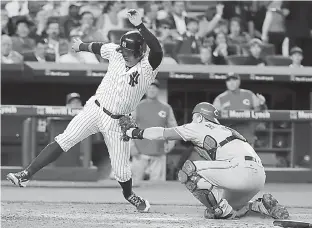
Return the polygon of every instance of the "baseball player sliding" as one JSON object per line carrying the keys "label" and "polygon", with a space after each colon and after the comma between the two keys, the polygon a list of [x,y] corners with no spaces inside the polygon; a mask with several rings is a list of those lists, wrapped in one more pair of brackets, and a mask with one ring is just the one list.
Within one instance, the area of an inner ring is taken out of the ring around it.
{"label": "baseball player sliding", "polygon": [[[106,74],[98,88],[94,96],[89,99],[81,112],[73,118],[63,133],[57,136],[54,141],[45,147],[26,169],[17,173],[9,173],[6,178],[16,185],[24,187],[34,174],[50,163],[56,160],[59,156],[90,135],[101,132],[107,145],[115,178],[120,184],[122,188],[124,197],[141,212],[147,212],[150,207],[149,202],[138,196],[132,190],[132,185],[131,172],[129,160],[130,159],[129,142],[121,141],[121,129],[119,125],[120,119],[134,110],[152,82],[154,81],[163,56],[161,46],[157,39],[144,25],[139,14],[136,10],[129,10],[127,15],[130,22],[136,27],[138,31],[130,31],[123,35],[120,41],[120,46],[112,43],[105,44],[96,42],[88,43],[84,43],[80,40],[76,39],[72,47],[76,52],[83,51],[87,51],[101,55],[101,57],[109,60],[109,65]],[[149,50],[144,53],[144,46],[146,42]]]}
{"label": "baseball player sliding", "polygon": [[194,146],[192,160],[187,160],[184,164],[178,175],[179,181],[183,183],[187,188],[202,204],[206,206],[205,217],[211,219],[230,219],[242,217],[249,211],[253,211],[279,219],[285,219],[289,217],[287,209],[279,204],[277,200],[270,194],[264,194],[263,197],[254,201],[250,201],[264,186],[266,175],[260,159],[254,150],[242,135],[236,131],[220,124],[217,119],[218,113],[217,109],[209,103],[204,102],[196,105],[193,111],[193,121],[185,125],[172,128],[153,127],[144,129],[135,128],[125,129],[125,134],[134,139],[165,140],[182,140],[192,142]]}

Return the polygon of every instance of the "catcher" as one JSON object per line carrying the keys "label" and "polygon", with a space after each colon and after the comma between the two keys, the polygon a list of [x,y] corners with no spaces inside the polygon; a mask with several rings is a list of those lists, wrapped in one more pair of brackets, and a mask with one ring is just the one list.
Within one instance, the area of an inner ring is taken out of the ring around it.
{"label": "catcher", "polygon": [[266,177],[264,169],[260,159],[254,150],[247,142],[245,138],[236,131],[220,124],[217,119],[218,113],[217,109],[209,103],[204,102],[196,105],[193,111],[193,121],[185,125],[172,128],[153,127],[145,129],[133,128],[128,129],[124,128],[124,134],[134,139],[165,140],[181,140],[193,142],[194,147],[193,152],[188,160],[184,164],[178,174],[178,178],[181,183],[185,184],[186,188],[206,207],[204,214],[205,218],[214,219],[230,219],[239,218],[247,214],[247,212],[252,211],[259,213],[278,219],[285,219],[289,217],[287,209],[279,204],[277,200],[270,194],[264,194],[263,197],[254,201],[250,201],[264,186]]}

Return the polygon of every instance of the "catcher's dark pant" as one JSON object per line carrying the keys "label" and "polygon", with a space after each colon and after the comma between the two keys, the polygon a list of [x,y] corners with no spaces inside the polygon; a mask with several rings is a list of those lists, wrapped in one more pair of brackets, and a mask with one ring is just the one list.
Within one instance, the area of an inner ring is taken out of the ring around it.
{"label": "catcher's dark pant", "polygon": [[113,119],[105,113],[104,114],[103,109],[95,104],[95,97],[91,97],[83,108],[78,115],[74,117],[67,127],[63,133],[55,137],[55,140],[66,153],[71,147],[72,147],[86,138],[91,135],[100,132],[103,134],[104,139],[107,146],[115,179],[120,182],[124,182],[128,181],[131,177],[130,156],[130,147],[129,142],[125,142],[120,139],[122,134],[118,119]]}

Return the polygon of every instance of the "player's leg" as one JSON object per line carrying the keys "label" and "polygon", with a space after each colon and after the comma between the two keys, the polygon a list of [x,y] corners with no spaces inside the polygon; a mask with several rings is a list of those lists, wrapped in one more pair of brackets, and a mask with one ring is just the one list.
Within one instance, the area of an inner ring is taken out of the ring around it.
{"label": "player's leg", "polygon": [[151,160],[148,170],[149,168],[150,180],[153,181],[166,181],[166,155],[161,155],[163,156],[153,156],[152,155]]}
{"label": "player's leg", "polygon": [[187,160],[178,174],[178,178],[181,183],[185,184],[186,188],[192,193],[194,197],[198,199],[202,204],[206,206],[205,217],[211,219],[217,219],[224,218],[222,219],[232,218],[233,214],[233,209],[226,199],[223,198],[223,191],[225,191],[212,183],[206,180],[200,175],[198,173],[195,165],[191,160]]}
{"label": "player's leg", "polygon": [[25,187],[30,178],[41,169],[57,159],[63,152],[66,152],[72,147],[87,137],[97,132],[98,131],[97,122],[97,116],[98,114],[97,109],[92,107],[92,104],[88,103],[84,108],[78,115],[73,118],[63,133],[57,136],[53,142],[47,145],[31,163],[26,169],[20,172],[16,173],[9,173],[6,178],[16,185],[21,187]]}
{"label": "player's leg", "polygon": [[285,207],[280,205],[276,199],[270,194],[264,194],[263,197],[251,202],[248,202],[263,188],[265,181],[265,174],[263,166],[253,161],[249,161],[239,162],[238,166],[230,168],[230,175],[227,170],[222,169],[215,171],[215,169],[205,169],[206,163],[201,161],[197,161],[195,166],[199,169],[198,173],[217,186],[221,186],[226,189],[224,196],[232,207],[236,210],[237,217],[241,217],[248,208],[251,211],[257,212],[278,219],[284,219],[289,217],[289,213]]}
{"label": "player's leg", "polygon": [[248,201],[251,199],[263,188],[265,180],[265,174],[262,166],[253,161],[238,161],[239,163],[235,161],[231,162],[221,162],[197,161],[188,163],[193,165],[188,165],[197,171],[194,172],[206,181],[199,182],[199,188],[206,187],[202,184],[206,182],[210,183],[217,188],[226,189],[222,192],[222,196],[220,198],[226,199],[228,204],[232,206],[231,218],[237,218],[241,217],[251,210],[276,218],[288,218],[288,213],[285,207],[280,206],[274,198],[270,195],[264,195],[264,197],[251,203]]}
{"label": "player's leg", "polygon": [[[196,198],[201,198],[201,202],[208,207],[204,217],[213,218],[234,218],[236,214],[236,208],[240,208],[254,196],[248,193],[252,191],[256,193],[260,190],[264,183],[264,177],[255,173],[254,175],[249,173],[241,167],[237,161],[232,162],[224,161],[196,161],[192,162],[188,160],[184,165],[182,169],[179,173],[179,178],[182,183],[185,183],[186,187],[191,191]],[[239,194],[234,197],[230,197],[229,190],[232,190]],[[251,197],[246,200],[244,199],[247,197]],[[239,203],[243,205],[238,205]]]}
{"label": "player's leg", "polygon": [[112,168],[115,175],[115,179],[119,182],[123,190],[123,194],[126,200],[136,207],[140,212],[148,212],[150,208],[150,205],[148,201],[136,195],[132,190],[131,166],[130,165],[130,147],[129,142],[125,142],[121,140],[121,135],[120,128],[117,122],[115,123],[117,131],[108,130],[107,132],[103,132],[104,138],[107,145],[111,161]]}

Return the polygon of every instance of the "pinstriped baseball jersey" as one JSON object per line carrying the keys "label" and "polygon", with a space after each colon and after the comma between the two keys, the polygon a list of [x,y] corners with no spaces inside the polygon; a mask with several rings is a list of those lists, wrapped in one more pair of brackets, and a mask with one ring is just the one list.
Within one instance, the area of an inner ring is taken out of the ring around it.
{"label": "pinstriped baseball jersey", "polygon": [[145,93],[148,87],[155,79],[159,69],[158,66],[154,71],[148,60],[148,53],[146,53],[139,63],[128,70],[126,68],[122,54],[117,52],[116,49],[118,45],[111,43],[102,45],[101,50],[101,56],[104,58],[109,60],[109,64],[107,72],[96,92],[95,96],[103,106],[113,114],[127,114],[133,111]]}
{"label": "pinstriped baseball jersey", "polygon": [[[125,62],[121,54],[116,51],[118,45],[110,43],[102,45],[101,50],[101,56],[109,60],[109,64],[107,72],[96,92],[96,94],[89,99],[83,109],[69,124],[64,132],[56,137],[55,140],[65,152],[66,151],[89,136],[98,132],[102,133],[107,146],[113,170],[116,180],[123,182],[127,181],[131,178],[130,157],[130,151],[129,142],[125,142],[121,140],[121,130],[117,119],[113,119],[103,112],[102,106],[113,114],[129,114],[134,110],[150,85],[155,79],[158,69],[153,70],[148,59],[148,53],[146,53],[140,61],[130,69],[126,69]],[[95,104],[95,100],[99,100],[101,108]]]}
{"label": "pinstriped baseball jersey", "polygon": [[[220,143],[228,137],[232,135],[232,131],[228,128],[224,126],[219,124],[215,124],[211,122],[207,122],[203,123],[191,123],[181,126],[175,127],[174,129],[180,136],[184,141],[190,141],[200,148],[211,149],[219,146]],[[251,156],[260,160],[260,159],[251,146],[246,142],[239,140],[235,140],[223,146],[218,148],[216,154],[216,160],[225,160],[237,157],[247,156]]]}

